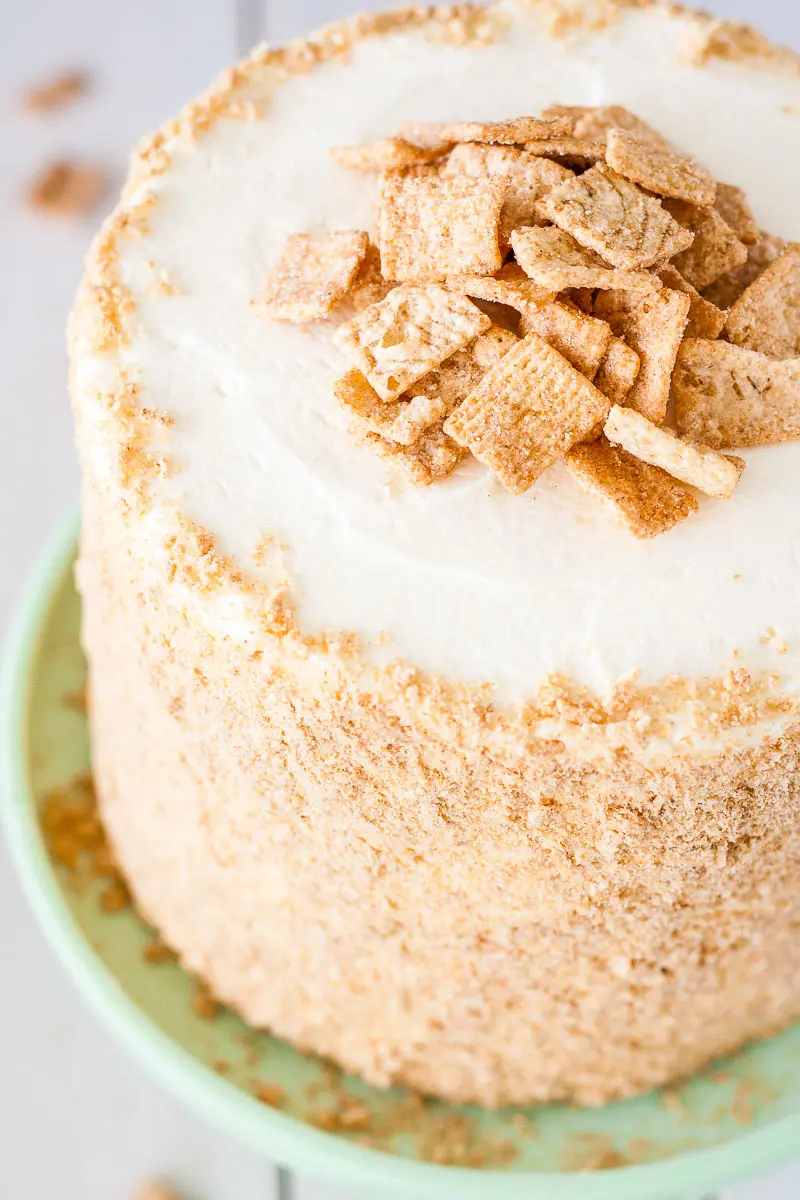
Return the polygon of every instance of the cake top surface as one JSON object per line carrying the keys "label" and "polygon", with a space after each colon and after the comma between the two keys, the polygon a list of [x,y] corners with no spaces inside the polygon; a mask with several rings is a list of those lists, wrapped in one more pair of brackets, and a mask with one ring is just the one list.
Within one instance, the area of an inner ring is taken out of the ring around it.
{"label": "cake top surface", "polygon": [[553,105],[624,104],[710,168],[714,177],[745,189],[760,227],[787,239],[800,238],[800,86],[793,70],[713,59],[699,68],[685,62],[697,23],[663,6],[625,12],[600,30],[581,29],[566,41],[548,36],[540,4],[510,1],[493,6],[490,38],[453,39],[440,22],[398,25],[300,73],[270,62],[245,80],[236,120],[220,119],[193,138],[179,133],[168,142],[169,168],[130,186],[126,203],[148,207],[141,236],[119,241],[119,274],[136,307],[131,336],[111,357],[77,346],[77,386],[104,386],[119,365],[136,377],[143,403],[169,414],[172,473],[154,488],[209,532],[244,570],[259,575],[256,548],[268,534],[283,543],[301,630],[354,630],[371,644],[374,656],[400,655],[416,665],[458,681],[491,681],[500,700],[523,700],[552,672],[564,672],[603,695],[634,671],[647,683],[672,674],[690,677],[718,674],[737,664],[780,671],[787,687],[800,680],[800,523],[797,512],[800,443],[788,442],[742,451],[748,467],[730,499],[699,501],[699,510],[654,541],[635,541],[594,504],[559,462],[520,496],[510,494],[476,458],[430,488],[418,488],[393,480],[382,461],[348,436],[349,416],[331,398],[347,365],[331,339],[339,320],[297,325],[269,321],[253,303],[291,234],[374,229],[376,218],[375,177],[337,165],[329,151],[385,137],[404,122],[503,120]]}

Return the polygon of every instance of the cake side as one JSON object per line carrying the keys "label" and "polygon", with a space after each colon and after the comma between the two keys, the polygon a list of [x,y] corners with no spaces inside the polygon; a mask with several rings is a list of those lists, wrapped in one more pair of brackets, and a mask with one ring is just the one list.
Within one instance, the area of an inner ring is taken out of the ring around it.
{"label": "cake side", "polygon": [[[798,733],[789,659],[748,629],[756,661],[637,682],[618,675],[603,699],[582,684],[545,671],[514,706],[496,705],[490,671],[477,686],[464,663],[449,678],[383,654],[372,629],[333,634],[308,617],[310,577],[296,570],[296,546],[265,507],[240,553],[212,521],[204,528],[197,484],[203,482],[212,507],[222,490],[201,465],[190,510],[182,488],[191,464],[191,384],[181,371],[187,355],[201,354],[206,317],[195,308],[196,331],[170,317],[170,304],[196,304],[186,256],[168,263],[151,230],[187,195],[158,189],[185,156],[214,156],[214,129],[251,130],[281,114],[277,76],[327,69],[350,40],[432,27],[445,62],[505,46],[518,11],[527,37],[528,6],[497,5],[501,21],[420,10],[336,29],[284,56],[257,55],[144,150],[122,204],[96,246],[72,323],[73,395],[84,476],[84,526],[79,574],[92,679],[93,746],[104,820],[139,903],[188,965],[249,1019],[383,1083],[398,1080],[445,1096],[490,1104],[573,1097],[593,1103],[661,1083],[798,1016],[795,897]],[[207,343],[204,365],[218,383],[233,382],[215,367],[225,352],[226,329]],[[345,438],[338,443],[344,474],[373,470],[355,464]],[[462,636],[480,636],[467,602]],[[217,396],[222,415],[238,396],[230,386]],[[155,325],[164,328],[162,354],[151,356]],[[333,203],[366,203],[359,186]],[[297,447],[289,437],[280,448],[290,460]],[[215,221],[225,251],[227,221]],[[245,135],[236,157],[253,154]]]}
{"label": "cake side", "polygon": [[126,544],[125,524],[94,497],[87,497],[80,576],[91,677],[93,761],[104,824],[140,907],[191,970],[250,1022],[327,1056],[377,1084],[398,1082],[451,1099],[492,1105],[570,1099],[597,1104],[683,1076],[752,1037],[764,1036],[800,1016],[797,875],[800,851],[796,820],[800,750],[797,730],[749,749],[647,770],[622,753],[606,766],[582,765],[555,743],[532,739],[525,753],[493,754],[481,745],[479,715],[423,735],[412,688],[406,721],[383,709],[346,674],[303,686],[228,639],[204,637],[183,610],[165,604]]}

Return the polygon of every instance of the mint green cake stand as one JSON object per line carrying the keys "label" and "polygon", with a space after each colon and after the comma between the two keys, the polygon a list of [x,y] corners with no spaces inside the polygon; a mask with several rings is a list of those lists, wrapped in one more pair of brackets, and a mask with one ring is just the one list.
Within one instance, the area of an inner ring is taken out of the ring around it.
{"label": "mint green cake stand", "polygon": [[[426,1122],[461,1112],[483,1139],[508,1139],[517,1153],[503,1170],[434,1165],[422,1159],[422,1133],[410,1127],[387,1138],[379,1150],[359,1144],[359,1132],[327,1132],[312,1124],[332,1103],[330,1068],[266,1034],[254,1034],[230,1011],[205,1021],[191,1009],[192,981],[176,963],[155,966],[142,956],[152,933],[130,908],[117,913],[101,912],[94,884],[81,888],[50,859],[39,829],[38,810],[47,791],[89,767],[89,745],[84,715],[63,700],[84,685],[85,666],[79,644],[80,605],[71,580],[78,518],[73,514],[54,535],[31,581],[9,636],[2,687],[2,805],[6,836],[24,888],[53,949],[101,1019],[159,1080],[207,1119],[274,1161],[371,1194],[486,1200],[631,1200],[691,1198],[800,1153],[800,1025],[748,1049],[731,1061],[716,1065],[666,1097],[657,1093],[597,1110],[564,1106],[492,1113],[433,1104]],[[366,1106],[378,1128],[399,1097],[347,1079],[344,1086]],[[258,1101],[253,1090],[257,1079],[280,1086],[286,1098],[282,1111]]]}

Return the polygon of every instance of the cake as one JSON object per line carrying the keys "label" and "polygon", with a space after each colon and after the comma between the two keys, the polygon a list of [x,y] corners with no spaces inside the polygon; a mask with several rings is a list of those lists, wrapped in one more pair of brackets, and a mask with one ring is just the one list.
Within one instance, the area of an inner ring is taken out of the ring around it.
{"label": "cake", "polygon": [[502,0],[486,7],[418,7],[354,18],[278,50],[260,47],[136,151],[121,201],[92,246],[70,325],[71,387],[84,482],[79,576],[89,673],[93,764],[103,821],[138,906],[192,973],[248,1021],[369,1079],[485,1106],[566,1100],[598,1104],[673,1080],[800,1017],[800,523],[800,374],[797,60],[752,31],[657,3],[560,5],[538,0]]}

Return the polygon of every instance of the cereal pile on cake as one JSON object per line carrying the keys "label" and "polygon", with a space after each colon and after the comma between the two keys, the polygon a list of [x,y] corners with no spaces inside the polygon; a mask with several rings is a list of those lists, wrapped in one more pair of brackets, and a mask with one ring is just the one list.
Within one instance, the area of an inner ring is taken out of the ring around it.
{"label": "cereal pile on cake", "polygon": [[268,317],[299,322],[341,317],[332,339],[352,365],[333,389],[353,418],[352,432],[419,485],[443,479],[469,454],[487,466],[510,493],[523,493],[559,459],[587,492],[611,508],[637,537],[663,533],[698,509],[695,491],[722,498],[732,495],[745,464],[722,450],[800,438],[800,244],[786,245],[760,230],[741,189],[722,183],[634,114],[618,106],[595,108],[553,106],[541,115],[502,121],[403,125],[395,138],[331,151],[342,168],[380,173],[378,229],[374,242],[366,231],[292,235],[256,303]]}

